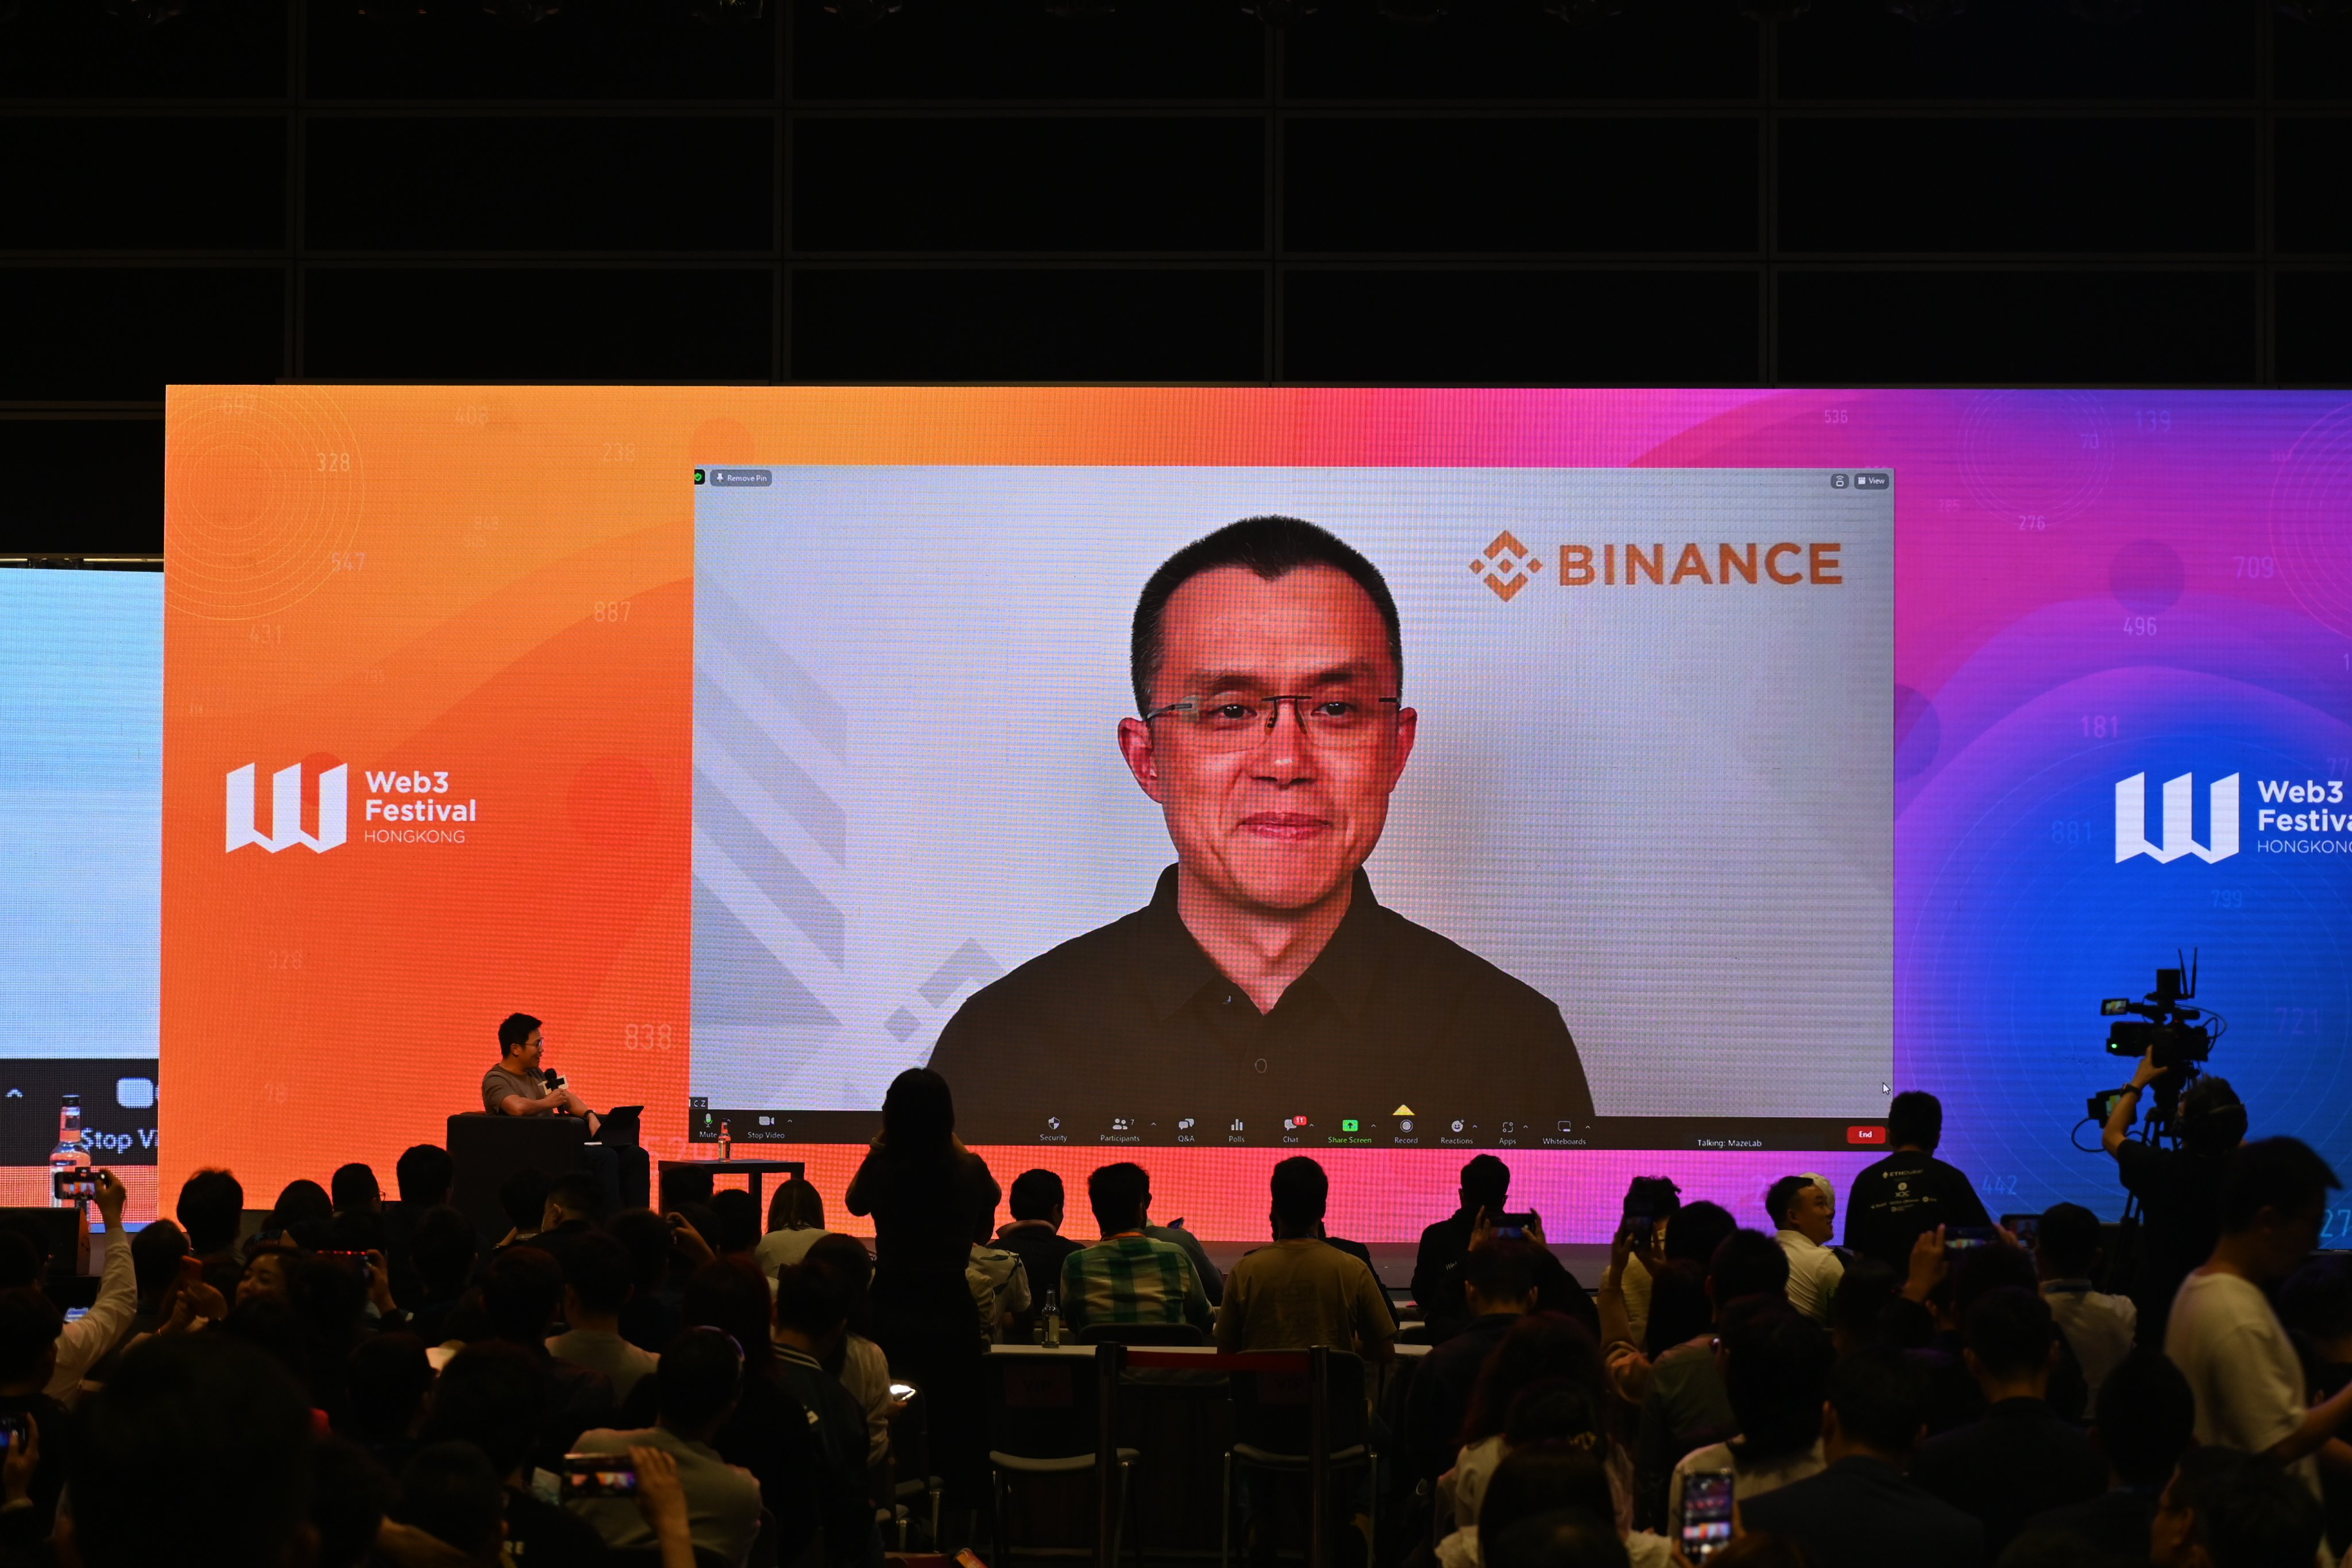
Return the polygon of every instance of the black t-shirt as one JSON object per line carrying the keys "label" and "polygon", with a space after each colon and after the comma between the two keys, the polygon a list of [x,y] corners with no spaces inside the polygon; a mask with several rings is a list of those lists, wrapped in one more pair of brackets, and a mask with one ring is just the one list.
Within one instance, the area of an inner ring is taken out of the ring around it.
{"label": "black t-shirt", "polygon": [[[1380,905],[1360,870],[1347,912],[1319,954],[1265,1014],[1217,967],[1178,915],[1176,868],[1164,872],[1149,906],[1035,957],[970,997],[945,1026],[929,1064],[953,1085],[961,1132],[972,1142],[1031,1142],[1045,1136],[1081,1144],[1129,1130],[1148,1142],[1175,1142],[1177,1125],[1200,1124],[1202,1142],[1278,1147],[1285,1119],[1322,1110],[1363,1119],[1365,1134],[1384,1142],[1404,1133],[1402,1107],[1411,1107],[1422,1145],[1492,1143],[1507,1123],[1590,1136],[1593,1104],[1574,1042],[1553,1000],[1454,942]],[[1438,1130],[1458,1120],[1464,1131],[1450,1140]]]}
{"label": "black t-shirt", "polygon": [[2173,1298],[2186,1276],[2209,1258],[2220,1236],[2220,1187],[2228,1152],[2208,1153],[2131,1141],[2117,1148],[2116,1156],[2123,1185],[2140,1201],[2144,1214],[2142,1227],[2143,1265],[2131,1294],[2139,1310],[2141,1342],[2159,1345]]}
{"label": "black t-shirt", "polygon": [[1911,1249],[1918,1236],[1939,1226],[1988,1226],[1992,1222],[1965,1173],[1922,1152],[1900,1151],[1867,1167],[1855,1177],[1848,1193],[1844,1246],[1854,1252],[1886,1262],[1900,1273],[1907,1271]]}

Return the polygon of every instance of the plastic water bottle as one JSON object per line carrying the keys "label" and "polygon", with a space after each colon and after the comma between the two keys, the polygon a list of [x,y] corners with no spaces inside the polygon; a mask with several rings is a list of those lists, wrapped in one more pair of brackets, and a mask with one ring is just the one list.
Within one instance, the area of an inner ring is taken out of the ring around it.
{"label": "plastic water bottle", "polygon": [[68,1173],[69,1181],[85,1177],[92,1163],[89,1152],[82,1141],[81,1110],[79,1094],[68,1094],[62,1097],[58,1116],[58,1140],[48,1159],[53,1176],[51,1206],[70,1208],[79,1206],[82,1199],[56,1195],[59,1173]]}
{"label": "plastic water bottle", "polygon": [[723,1118],[720,1124],[719,1147],[720,1161],[731,1160],[731,1130],[730,1121]]}

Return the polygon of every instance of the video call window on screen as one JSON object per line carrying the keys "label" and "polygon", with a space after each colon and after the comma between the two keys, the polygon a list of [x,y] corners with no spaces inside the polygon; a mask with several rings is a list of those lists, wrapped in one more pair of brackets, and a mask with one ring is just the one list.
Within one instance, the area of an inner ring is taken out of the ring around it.
{"label": "video call window on screen", "polygon": [[[889,1079],[927,1061],[949,1076],[969,1142],[1272,1147],[1844,1148],[1884,1117],[1891,1082],[1893,475],[1885,470],[760,467],[696,474],[692,1138],[767,1142],[866,1139]],[[1305,968],[1232,957],[1284,931]]]}

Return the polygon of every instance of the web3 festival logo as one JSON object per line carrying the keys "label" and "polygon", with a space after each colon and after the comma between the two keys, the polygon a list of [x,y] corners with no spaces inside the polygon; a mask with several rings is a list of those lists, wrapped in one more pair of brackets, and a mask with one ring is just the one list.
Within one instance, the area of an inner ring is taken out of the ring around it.
{"label": "web3 festival logo", "polygon": [[2239,774],[2233,773],[2209,785],[2210,846],[2200,846],[2192,837],[2193,775],[2185,773],[2165,782],[2161,787],[2162,837],[2160,844],[2147,840],[2146,775],[2142,773],[2118,782],[2115,787],[2116,862],[2120,863],[2144,854],[2163,864],[2190,854],[2209,864],[2238,854],[2240,834]]}
{"label": "web3 festival logo", "polygon": [[257,845],[272,854],[300,844],[320,854],[345,844],[348,809],[348,767],[341,763],[315,773],[315,832],[303,831],[305,764],[297,764],[277,771],[272,776],[270,832],[265,834],[257,827],[256,802],[257,767],[251,763],[227,773],[226,795],[226,850],[231,853],[247,845]]}

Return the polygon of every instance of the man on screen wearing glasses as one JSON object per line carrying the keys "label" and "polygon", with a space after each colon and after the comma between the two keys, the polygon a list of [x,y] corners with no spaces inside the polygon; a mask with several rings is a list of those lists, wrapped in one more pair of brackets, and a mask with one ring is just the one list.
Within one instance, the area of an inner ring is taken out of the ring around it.
{"label": "man on screen wearing glasses", "polygon": [[1525,1142],[1591,1131],[1591,1097],[1570,1033],[1551,1000],[1456,944],[1380,905],[1361,868],[1381,839],[1391,794],[1415,745],[1417,713],[1401,700],[1402,646],[1398,611],[1378,568],[1331,533],[1296,518],[1261,517],[1233,523],[1178,551],[1146,583],[1134,615],[1129,662],[1139,717],[1118,721],[1118,742],[1138,785],[1161,807],[1177,854],[1148,907],[1045,952],[971,996],[945,1027],[929,1063],[954,1086],[962,1132],[983,1141],[1040,1137],[1050,1114],[1071,1141],[1171,1142],[1181,1121],[1200,1143],[1324,1142],[1352,1118],[1379,1143]]}

